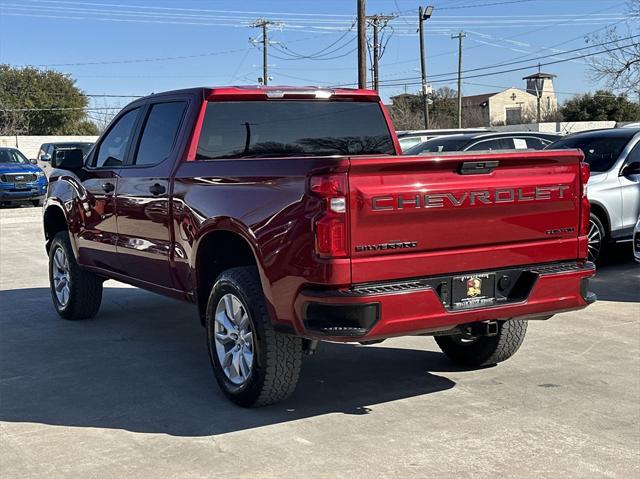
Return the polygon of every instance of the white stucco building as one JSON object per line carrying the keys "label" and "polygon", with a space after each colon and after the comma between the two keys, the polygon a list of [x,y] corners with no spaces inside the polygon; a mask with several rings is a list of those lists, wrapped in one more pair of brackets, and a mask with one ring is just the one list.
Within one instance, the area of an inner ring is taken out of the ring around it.
{"label": "white stucco building", "polygon": [[540,72],[523,78],[526,82],[526,90],[513,87],[497,92],[463,97],[463,106],[467,117],[475,114],[483,118],[483,123],[488,126],[510,125],[523,123],[537,118],[538,93],[540,97],[542,118],[557,110],[557,100],[554,90],[553,81],[554,75]]}

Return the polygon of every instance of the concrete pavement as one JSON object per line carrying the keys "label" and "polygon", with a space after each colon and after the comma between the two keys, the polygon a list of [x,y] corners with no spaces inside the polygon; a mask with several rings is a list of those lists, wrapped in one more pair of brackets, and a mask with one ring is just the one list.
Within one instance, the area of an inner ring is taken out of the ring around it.
{"label": "concrete pavement", "polygon": [[531,322],[525,344],[512,359],[493,368],[476,371],[457,370],[448,363],[430,337],[397,338],[374,346],[321,344],[317,355],[306,360],[298,390],[286,403],[249,411],[229,404],[218,389],[211,372],[203,334],[193,307],[111,281],[106,284],[102,309],[95,321],[71,322],[59,320],[51,305],[39,208],[0,210],[0,474],[3,478],[254,477],[600,477],[627,478],[640,476],[640,273],[627,248],[618,248],[612,260],[601,268],[594,286],[601,300],[585,311],[559,315],[547,322]]}

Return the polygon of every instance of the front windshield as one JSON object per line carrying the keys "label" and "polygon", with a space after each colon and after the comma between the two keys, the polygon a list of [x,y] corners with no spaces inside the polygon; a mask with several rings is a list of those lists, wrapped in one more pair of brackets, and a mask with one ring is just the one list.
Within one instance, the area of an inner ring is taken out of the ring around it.
{"label": "front windshield", "polygon": [[25,156],[17,150],[11,149],[0,149],[0,163],[26,164],[29,164],[29,162]]}
{"label": "front windshield", "polygon": [[56,145],[56,149],[81,149],[83,153],[83,157],[86,157],[90,150],[93,145],[93,143],[62,143],[64,144],[60,144]]}
{"label": "front windshield", "polygon": [[615,137],[603,136],[599,137],[579,136],[562,139],[548,146],[547,149],[571,149],[576,148],[582,150],[585,156],[585,160],[590,166],[591,171],[596,172],[605,172],[611,169],[629,141],[629,137]]}

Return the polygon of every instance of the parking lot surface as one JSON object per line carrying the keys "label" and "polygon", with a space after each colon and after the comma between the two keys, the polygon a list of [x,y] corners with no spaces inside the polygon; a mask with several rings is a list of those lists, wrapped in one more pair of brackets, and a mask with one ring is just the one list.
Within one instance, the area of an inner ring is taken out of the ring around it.
{"label": "parking lot surface", "polygon": [[194,307],[111,281],[107,282],[101,312],[94,321],[70,322],[58,319],[51,304],[39,208],[18,208],[0,211],[0,474],[3,478],[242,477],[606,477],[623,478],[640,477],[640,267],[633,262],[629,245],[616,248],[592,285],[600,300],[585,311],[561,314],[546,322],[530,322],[525,344],[511,360],[494,367],[472,372],[451,367],[429,337],[398,338],[373,346],[321,344],[316,355],[306,360],[298,390],[288,402],[249,411],[230,404],[218,389],[210,369],[203,332]]}

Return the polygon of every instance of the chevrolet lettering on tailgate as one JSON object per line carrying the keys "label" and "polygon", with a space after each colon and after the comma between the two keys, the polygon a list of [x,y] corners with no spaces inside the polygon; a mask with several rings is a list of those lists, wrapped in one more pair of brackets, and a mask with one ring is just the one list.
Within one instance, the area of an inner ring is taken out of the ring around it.
{"label": "chevrolet lettering on tailgate", "polygon": [[571,190],[569,185],[552,185],[550,186],[539,186],[528,188],[504,188],[500,189],[471,191],[458,194],[450,192],[434,193],[416,193],[376,196],[371,198],[371,209],[375,211],[384,211],[414,208],[442,208],[448,206],[456,207],[467,206],[475,206],[506,203],[516,203],[536,201],[545,201],[555,199],[563,199],[567,190]]}

